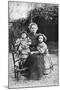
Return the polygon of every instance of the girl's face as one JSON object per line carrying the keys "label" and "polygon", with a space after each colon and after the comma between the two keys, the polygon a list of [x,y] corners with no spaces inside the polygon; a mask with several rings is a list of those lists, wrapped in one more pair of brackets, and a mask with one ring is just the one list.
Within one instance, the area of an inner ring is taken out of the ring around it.
{"label": "girl's face", "polygon": [[43,36],[39,36],[38,40],[40,41],[38,42],[43,42]]}
{"label": "girl's face", "polygon": [[27,36],[26,33],[22,33],[21,37],[24,38],[28,37]]}
{"label": "girl's face", "polygon": [[37,31],[37,26],[36,25],[32,25],[31,29],[30,30],[31,32],[36,33]]}

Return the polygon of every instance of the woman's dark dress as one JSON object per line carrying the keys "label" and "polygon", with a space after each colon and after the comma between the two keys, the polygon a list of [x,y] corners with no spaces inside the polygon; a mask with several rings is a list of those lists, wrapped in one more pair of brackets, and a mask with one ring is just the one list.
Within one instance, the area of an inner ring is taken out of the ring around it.
{"label": "woman's dark dress", "polygon": [[[28,68],[25,72],[26,74],[27,79],[37,80],[42,77],[43,74],[45,69],[44,64],[44,56],[39,54],[40,55],[36,54],[32,54],[34,55],[29,55],[29,56],[26,61],[24,65],[24,66]],[[30,33],[29,36],[32,42],[32,45],[30,47],[31,51],[35,51],[36,50],[37,42],[37,35],[39,34],[35,34],[35,35],[32,33]]]}
{"label": "woman's dark dress", "polygon": [[32,42],[30,47],[31,51],[35,51],[36,50],[37,42],[37,38],[38,34],[33,35],[35,34],[32,33],[29,33],[29,38],[30,36],[31,42]]}
{"label": "woman's dark dress", "polygon": [[27,59],[25,63],[25,67],[29,67],[28,68],[25,73],[26,73],[27,80],[28,79],[33,80],[37,80],[41,78],[43,74],[45,69],[44,64],[44,60],[43,55],[37,55],[33,54],[35,55],[30,55]]}

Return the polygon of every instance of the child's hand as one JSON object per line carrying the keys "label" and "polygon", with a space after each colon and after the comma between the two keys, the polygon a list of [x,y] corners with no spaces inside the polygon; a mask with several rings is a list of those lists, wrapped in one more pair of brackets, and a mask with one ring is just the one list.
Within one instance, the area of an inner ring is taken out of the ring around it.
{"label": "child's hand", "polygon": [[37,47],[37,49],[40,53],[44,53],[44,50],[39,47]]}
{"label": "child's hand", "polygon": [[45,50],[41,49],[38,51],[42,54],[45,52],[43,51]]}

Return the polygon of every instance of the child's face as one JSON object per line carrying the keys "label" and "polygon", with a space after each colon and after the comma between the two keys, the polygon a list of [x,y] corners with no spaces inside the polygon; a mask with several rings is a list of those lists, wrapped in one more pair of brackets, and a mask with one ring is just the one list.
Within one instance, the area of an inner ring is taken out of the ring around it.
{"label": "child's face", "polygon": [[37,26],[36,25],[32,25],[31,30],[31,32],[36,33],[37,31]]}
{"label": "child's face", "polygon": [[38,40],[40,41],[38,42],[43,42],[43,36],[39,36]]}
{"label": "child's face", "polygon": [[24,38],[28,37],[27,36],[26,33],[22,33],[21,37]]}

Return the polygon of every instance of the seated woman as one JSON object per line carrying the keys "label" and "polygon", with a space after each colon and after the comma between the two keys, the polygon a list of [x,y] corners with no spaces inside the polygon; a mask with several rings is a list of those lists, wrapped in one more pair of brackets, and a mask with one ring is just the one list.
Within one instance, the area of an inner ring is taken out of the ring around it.
{"label": "seated woman", "polygon": [[[42,77],[45,70],[44,59],[43,55],[41,55],[36,53],[40,53],[39,52],[36,47],[37,47],[38,39],[37,41],[37,36],[42,33],[36,33],[38,29],[38,27],[36,23],[32,23],[30,24],[29,25],[29,29],[30,31],[29,36],[31,40],[30,51],[31,49],[31,55],[29,55],[25,63],[25,67],[28,67],[28,70],[26,72],[27,75],[25,76],[29,79],[31,79],[36,80]],[[46,37],[45,34],[44,36]],[[37,50],[37,51],[36,52],[36,50]],[[37,54],[34,54],[35,53]]]}

